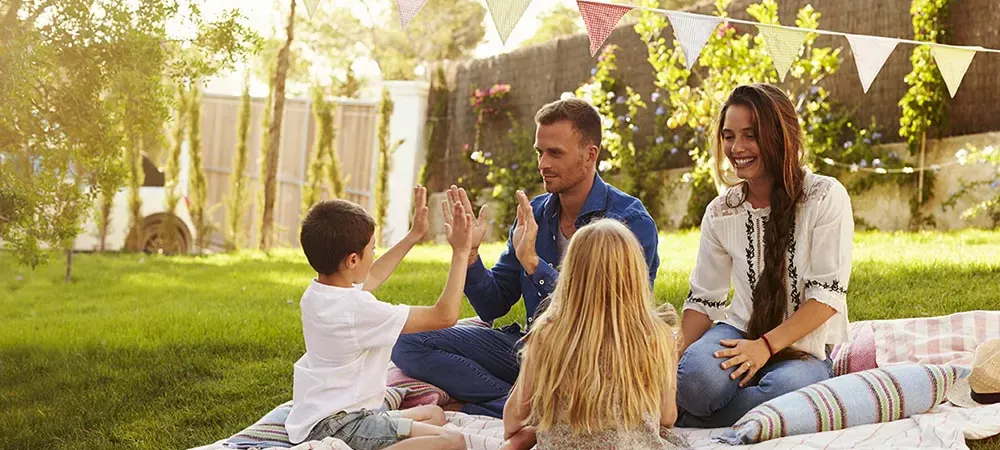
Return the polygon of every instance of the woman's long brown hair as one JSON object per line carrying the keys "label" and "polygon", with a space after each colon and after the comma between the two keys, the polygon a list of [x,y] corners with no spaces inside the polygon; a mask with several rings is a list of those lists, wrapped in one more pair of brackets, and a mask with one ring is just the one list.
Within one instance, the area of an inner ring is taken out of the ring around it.
{"label": "woman's long brown hair", "polygon": [[[777,87],[769,84],[753,84],[736,87],[723,107],[718,120],[716,135],[716,168],[722,180],[731,185],[742,184],[743,193],[740,202],[747,200],[749,184],[744,181],[734,182],[722,172],[722,163],[725,159],[722,144],[722,131],[727,110],[732,106],[740,105],[749,109],[752,113],[755,136],[766,171],[772,178],[774,183],[770,199],[771,212],[765,222],[764,245],[764,270],[761,274],[753,291],[752,303],[753,309],[746,331],[749,339],[756,339],[780,325],[788,314],[788,296],[787,277],[789,256],[788,251],[794,230],[797,204],[802,195],[805,174],[800,164],[800,153],[802,146],[802,133],[794,107],[787,95]],[[773,360],[800,358],[805,354],[788,348],[778,353]]]}

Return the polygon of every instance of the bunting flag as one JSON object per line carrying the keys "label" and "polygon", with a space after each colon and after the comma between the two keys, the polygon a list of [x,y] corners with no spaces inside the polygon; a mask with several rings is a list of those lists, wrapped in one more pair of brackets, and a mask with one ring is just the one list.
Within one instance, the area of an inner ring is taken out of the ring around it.
{"label": "bunting flag", "polygon": [[800,30],[764,24],[757,24],[758,30],[764,41],[766,51],[772,58],[774,66],[778,73],[779,79],[783,82],[792,64],[799,54],[802,46],[807,36],[806,32]]}
{"label": "bunting flag", "polygon": [[308,17],[311,19],[318,4],[319,0],[303,0],[304,5],[305,5]]}
{"label": "bunting flag", "polygon": [[396,0],[396,4],[399,12],[401,28],[405,28],[410,21],[416,16],[427,0]]}
{"label": "bunting flag", "polygon": [[721,17],[693,15],[677,12],[668,12],[667,16],[674,31],[675,38],[679,43],[684,54],[686,67],[689,71],[697,61],[704,46],[722,21]]}
{"label": "bunting flag", "polygon": [[887,59],[899,42],[895,39],[848,34],[846,37],[851,47],[854,54],[859,77],[862,83],[864,92],[867,93],[873,81],[877,76],[887,60]]}
{"label": "bunting flag", "polygon": [[977,48],[971,47],[962,48],[947,46],[931,45],[931,52],[945,82],[953,99],[977,51]]}
{"label": "bunting flag", "polygon": [[628,5],[599,3],[583,0],[577,0],[578,7],[586,27],[590,43],[590,50],[592,57],[596,54],[607,38],[613,31],[622,17],[634,8]]}
{"label": "bunting flag", "polygon": [[497,29],[503,44],[505,44],[512,31],[526,10],[531,0],[486,0],[487,5],[494,23]]}

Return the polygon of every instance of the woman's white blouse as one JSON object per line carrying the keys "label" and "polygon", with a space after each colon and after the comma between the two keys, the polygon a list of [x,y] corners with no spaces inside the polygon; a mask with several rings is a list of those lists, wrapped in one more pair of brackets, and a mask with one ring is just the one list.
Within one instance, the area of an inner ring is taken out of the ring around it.
{"label": "woman's white blouse", "polygon": [[[848,191],[834,178],[814,174],[807,171],[804,183],[805,198],[800,201],[789,246],[786,282],[788,295],[786,318],[796,311],[806,300],[813,299],[828,305],[838,312],[818,328],[795,343],[793,347],[811,354],[820,359],[826,359],[826,345],[846,342],[850,336],[846,298],[849,284],[854,224]],[[753,289],[764,269],[764,228],[771,208],[754,209],[747,201],[742,201],[742,189],[736,187],[711,202],[706,211],[701,226],[700,246],[695,267],[690,279],[690,292],[683,308],[705,313],[714,321],[722,321],[744,331],[751,315]],[[732,285],[735,292],[731,301],[726,302]]]}

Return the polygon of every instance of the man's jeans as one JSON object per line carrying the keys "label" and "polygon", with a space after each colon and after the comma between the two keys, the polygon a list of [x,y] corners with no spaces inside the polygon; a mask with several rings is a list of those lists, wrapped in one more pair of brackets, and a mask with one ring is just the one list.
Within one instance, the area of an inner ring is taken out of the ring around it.
{"label": "man's jeans", "polygon": [[831,359],[823,360],[813,357],[803,360],[786,360],[768,364],[756,374],[757,382],[739,389],[740,378],[733,380],[728,377],[738,367],[722,370],[720,365],[727,359],[713,357],[716,351],[726,348],[720,344],[721,340],[747,338],[741,331],[727,324],[721,323],[713,327],[687,349],[679,361],[678,374],[677,404],[680,414],[677,423],[678,427],[705,428],[717,428],[730,426],[755,407],[784,394],[832,377]]}
{"label": "man's jeans", "polygon": [[461,410],[468,414],[502,417],[503,408],[519,372],[518,343],[522,336],[519,326],[514,325],[501,330],[462,325],[440,330],[401,335],[393,348],[392,361],[408,376],[427,382],[441,388],[453,397],[467,403]]}

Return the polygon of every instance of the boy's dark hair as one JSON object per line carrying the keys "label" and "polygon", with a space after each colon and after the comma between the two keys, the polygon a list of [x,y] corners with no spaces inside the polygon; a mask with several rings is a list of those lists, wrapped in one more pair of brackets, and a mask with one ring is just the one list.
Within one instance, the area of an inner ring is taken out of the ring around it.
{"label": "boy's dark hair", "polygon": [[336,272],[345,258],[352,253],[362,253],[373,235],[375,228],[375,222],[365,210],[355,203],[338,199],[318,203],[309,210],[301,225],[300,243],[309,263],[316,272],[322,274],[331,274]]}

